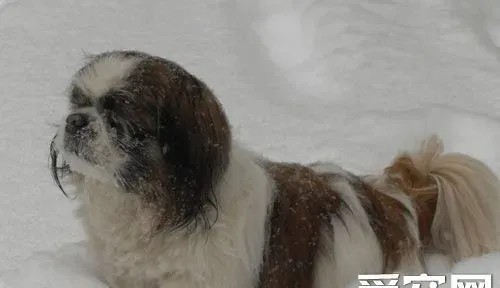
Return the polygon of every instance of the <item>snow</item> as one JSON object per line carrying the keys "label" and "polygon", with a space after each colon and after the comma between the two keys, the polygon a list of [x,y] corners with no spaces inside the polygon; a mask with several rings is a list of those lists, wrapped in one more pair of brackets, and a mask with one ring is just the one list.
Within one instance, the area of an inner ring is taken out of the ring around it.
{"label": "snow", "polygon": [[[72,215],[75,204],[63,197],[51,180],[47,165],[49,142],[66,107],[63,94],[71,74],[81,65],[84,52],[96,53],[109,49],[137,49],[173,59],[206,81],[219,96],[231,120],[236,136],[255,149],[272,158],[294,161],[335,160],[346,168],[365,173],[378,171],[399,149],[416,147],[427,133],[440,132],[448,149],[467,153],[480,158],[500,173],[500,72],[497,58],[500,54],[500,4],[495,0],[415,0],[411,1],[369,0],[254,0],[171,1],[93,0],[0,0],[0,116],[0,159],[2,198],[0,205],[0,287],[103,287],[94,276],[80,247],[85,235]],[[496,254],[462,263],[453,269],[466,273],[499,270],[500,256]],[[435,268],[448,274],[448,268]],[[498,276],[494,287],[500,287]]]}
{"label": "snow", "polygon": [[[86,254],[82,242],[77,244],[67,245],[58,251],[46,252],[37,252],[32,256],[23,262],[23,269],[11,269],[3,272],[3,281],[9,284],[4,284],[5,288],[31,288],[35,287],[48,288],[68,287],[79,288],[106,288],[102,281],[95,276],[97,272],[92,270],[91,260],[86,258]],[[0,283],[0,288],[4,288],[1,282]]]}

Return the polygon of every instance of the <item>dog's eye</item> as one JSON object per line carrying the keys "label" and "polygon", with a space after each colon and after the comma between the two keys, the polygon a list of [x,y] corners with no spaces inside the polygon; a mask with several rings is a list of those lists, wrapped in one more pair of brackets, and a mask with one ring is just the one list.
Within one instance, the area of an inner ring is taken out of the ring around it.
{"label": "dog's eye", "polygon": [[113,110],[113,109],[115,106],[116,102],[113,98],[109,97],[107,97],[103,100],[102,104],[102,108],[105,110]]}
{"label": "dog's eye", "polygon": [[144,141],[146,137],[146,135],[142,133],[137,133],[134,135],[134,139],[136,139],[138,141]]}
{"label": "dog's eye", "polygon": [[70,100],[71,104],[78,107],[82,107],[89,106],[91,105],[91,101],[83,92],[79,87],[74,87],[70,95]]}
{"label": "dog's eye", "polygon": [[132,132],[132,137],[137,140],[139,141],[143,141],[146,137],[146,132],[144,130],[140,129],[134,129],[133,134]]}
{"label": "dog's eye", "polygon": [[108,125],[112,128],[117,128],[119,126],[118,123],[111,113],[107,112],[109,113],[106,113],[106,119],[108,123]]}

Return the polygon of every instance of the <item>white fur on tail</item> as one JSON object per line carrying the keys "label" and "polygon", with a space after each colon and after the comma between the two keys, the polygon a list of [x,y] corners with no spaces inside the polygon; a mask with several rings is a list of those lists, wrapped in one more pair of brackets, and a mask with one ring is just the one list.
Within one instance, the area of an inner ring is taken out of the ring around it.
{"label": "white fur on tail", "polygon": [[441,139],[434,135],[423,143],[420,153],[409,156],[417,169],[423,175],[428,175],[437,189],[437,200],[436,209],[431,228],[432,241],[435,248],[446,251],[456,261],[470,257],[478,256],[499,249],[500,211],[500,183],[497,177],[486,164],[468,155],[457,153],[443,153],[443,145]]}

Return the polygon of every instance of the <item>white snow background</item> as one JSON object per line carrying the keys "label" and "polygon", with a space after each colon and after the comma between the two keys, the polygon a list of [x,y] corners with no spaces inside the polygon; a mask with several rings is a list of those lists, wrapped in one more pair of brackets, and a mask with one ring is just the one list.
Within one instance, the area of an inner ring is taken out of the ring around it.
{"label": "white snow background", "polygon": [[[203,79],[218,94],[232,123],[235,135],[254,149],[274,159],[294,161],[333,160],[354,171],[366,173],[379,171],[402,148],[416,148],[428,133],[436,132],[442,135],[447,149],[468,153],[484,161],[500,174],[500,47],[500,2],[496,0],[295,0],[184,0],[180,1],[90,0],[0,0],[0,193],[0,287],[94,288],[105,287],[96,279],[82,248],[84,237],[80,226],[71,213],[76,204],[63,197],[53,183],[47,166],[49,142],[66,109],[64,90],[71,76],[82,63],[84,53],[97,53],[111,49],[138,49],[172,59]],[[493,287],[500,287],[500,254],[492,254],[478,259],[467,260],[452,269],[461,273],[498,273]],[[431,273],[450,273],[450,269],[442,260],[433,259]]]}

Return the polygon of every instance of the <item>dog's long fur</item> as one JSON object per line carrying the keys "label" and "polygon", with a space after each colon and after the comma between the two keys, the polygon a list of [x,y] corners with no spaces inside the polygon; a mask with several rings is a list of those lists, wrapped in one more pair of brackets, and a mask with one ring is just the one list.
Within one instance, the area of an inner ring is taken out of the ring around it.
{"label": "dog's long fur", "polygon": [[[77,188],[77,196],[81,204],[79,212],[88,235],[90,245],[105,280],[113,288],[169,288],[202,287],[277,288],[281,287],[316,288],[343,287],[356,279],[358,274],[392,272],[417,274],[425,271],[422,253],[431,248],[441,251],[456,261],[499,249],[500,184],[493,172],[482,162],[463,154],[442,154],[442,144],[437,136],[430,137],[419,152],[399,154],[379,175],[357,176],[331,163],[320,162],[308,164],[274,162],[255,154],[233,139],[225,113],[212,92],[203,82],[173,62],[136,51],[112,51],[95,56],[75,75],[68,91],[71,107],[68,117],[51,144],[52,171],[59,186],[62,171]],[[58,157],[64,160],[62,166],[58,166]]]}

